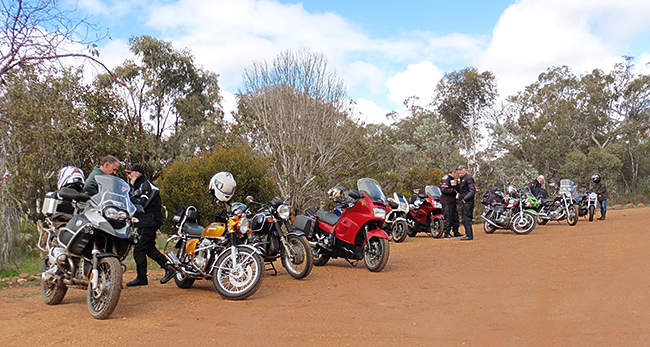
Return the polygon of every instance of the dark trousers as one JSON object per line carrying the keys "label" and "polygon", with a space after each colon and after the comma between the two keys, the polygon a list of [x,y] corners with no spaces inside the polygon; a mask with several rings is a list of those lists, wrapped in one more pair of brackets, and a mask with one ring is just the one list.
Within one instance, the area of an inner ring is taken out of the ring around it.
{"label": "dark trousers", "polygon": [[472,225],[474,206],[474,200],[469,202],[461,203],[462,215],[462,221],[465,232],[466,237],[473,239],[473,234]]}
{"label": "dark trousers", "polygon": [[147,256],[155,261],[164,269],[167,259],[156,247],[155,241],[157,229],[139,229],[139,241],[135,245],[133,251],[133,255],[136,265],[137,278],[144,280],[147,280]]}
{"label": "dark trousers", "polygon": [[599,203],[600,207],[601,215],[605,213],[607,210],[607,199],[603,200],[600,200]]}
{"label": "dark trousers", "polygon": [[450,235],[452,231],[454,235],[458,235],[459,225],[459,216],[456,204],[443,204],[444,226],[444,235]]}

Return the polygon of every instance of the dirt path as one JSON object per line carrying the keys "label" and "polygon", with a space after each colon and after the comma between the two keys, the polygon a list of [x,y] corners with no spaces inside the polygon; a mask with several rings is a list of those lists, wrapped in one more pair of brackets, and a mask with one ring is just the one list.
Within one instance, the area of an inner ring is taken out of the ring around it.
{"label": "dirt path", "polygon": [[[60,306],[47,306],[41,300],[39,286],[0,290],[0,334],[4,345],[100,345],[105,346],[142,344],[270,346],[281,345],[440,345],[507,346],[537,345],[646,346],[650,340],[650,208],[610,211],[607,221],[586,222],[583,218],[575,227],[554,223],[537,227],[530,235],[518,236],[511,232],[499,231],[491,235],[484,234],[480,225],[475,225],[475,241],[465,242],[419,236],[398,244],[392,243],[389,263],[381,273],[370,273],[360,263],[355,269],[343,260],[333,260],[324,267],[316,267],[304,281],[293,280],[282,268],[277,276],[266,276],[260,290],[248,300],[237,302],[222,300],[209,281],[198,281],[191,289],[181,290],[172,283],[159,285],[160,271],[152,272],[149,286],[124,289],[117,308],[108,320],[92,320],[86,308],[85,291],[70,289]],[[134,277],[133,270],[124,275],[125,281]]]}

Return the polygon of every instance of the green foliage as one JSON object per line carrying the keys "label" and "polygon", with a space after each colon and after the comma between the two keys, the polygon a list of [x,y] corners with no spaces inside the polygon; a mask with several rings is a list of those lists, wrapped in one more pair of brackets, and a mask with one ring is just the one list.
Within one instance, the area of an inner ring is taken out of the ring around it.
{"label": "green foliage", "polygon": [[203,153],[196,157],[182,161],[178,161],[168,167],[156,183],[160,187],[163,204],[167,209],[168,215],[163,232],[170,233],[170,221],[174,213],[179,207],[194,206],[198,208],[202,216],[202,224],[206,225],[213,220],[217,214],[223,213],[222,205],[213,202],[213,198],[208,192],[209,182],[213,175],[221,171],[227,171],[232,173],[237,183],[237,188],[231,202],[243,202],[249,194],[259,201],[269,201],[277,195],[277,189],[269,174],[268,161],[262,156],[253,154],[248,148],[243,146],[229,149],[225,148]]}

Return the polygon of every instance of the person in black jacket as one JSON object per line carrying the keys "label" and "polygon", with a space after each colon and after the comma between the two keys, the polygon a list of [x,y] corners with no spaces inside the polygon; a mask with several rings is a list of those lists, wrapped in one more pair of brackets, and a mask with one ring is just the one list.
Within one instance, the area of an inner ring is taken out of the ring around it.
{"label": "person in black jacket", "polygon": [[139,286],[148,284],[147,273],[147,256],[157,262],[165,271],[165,275],[160,281],[161,284],[167,283],[176,274],[172,267],[167,264],[167,259],[156,247],[155,242],[157,230],[163,225],[162,202],[158,188],[149,181],[145,175],[143,166],[135,165],[130,169],[125,171],[132,187],[131,196],[132,203],[141,205],[144,209],[144,213],[137,216],[138,222],[134,224],[140,237],[134,247],[133,255],[136,265],[137,278],[127,283],[127,286]]}
{"label": "person in black jacket", "polygon": [[602,182],[601,176],[598,172],[591,177],[594,183],[593,189],[592,191],[596,192],[599,196],[599,201],[601,216],[597,220],[606,220],[607,204],[608,195],[606,185],[603,180]]}
{"label": "person in black jacket", "polygon": [[528,185],[532,195],[536,198],[547,198],[548,196],[547,192],[543,187],[544,179],[544,175],[540,175]]}
{"label": "person in black jacket", "polygon": [[460,240],[473,240],[473,232],[472,225],[474,205],[474,197],[476,192],[475,183],[473,177],[467,173],[466,165],[461,165],[456,170],[460,180],[459,187],[459,193],[461,201],[462,217],[462,221],[465,231],[465,236]]}
{"label": "person in black jacket", "polygon": [[[456,180],[457,174],[455,170],[451,169],[441,180],[440,190],[442,194],[440,198],[440,201],[443,207],[444,223],[444,237],[447,239],[464,236],[459,233],[459,217],[457,207],[458,186]],[[453,230],[453,236],[451,233]]]}

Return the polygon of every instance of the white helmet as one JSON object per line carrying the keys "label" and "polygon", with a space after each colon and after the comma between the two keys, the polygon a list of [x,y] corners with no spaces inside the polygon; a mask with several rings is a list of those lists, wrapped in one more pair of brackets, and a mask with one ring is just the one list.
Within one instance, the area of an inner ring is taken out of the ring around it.
{"label": "white helmet", "polygon": [[81,190],[85,182],[84,175],[83,171],[77,167],[71,166],[66,166],[59,171],[59,175],[58,180],[57,187],[59,190],[64,187],[69,187],[77,190]]}
{"label": "white helmet", "polygon": [[231,173],[229,172],[219,172],[212,177],[210,181],[209,188],[209,193],[215,197],[218,201],[226,202],[230,200],[235,192],[236,188],[236,183]]}

